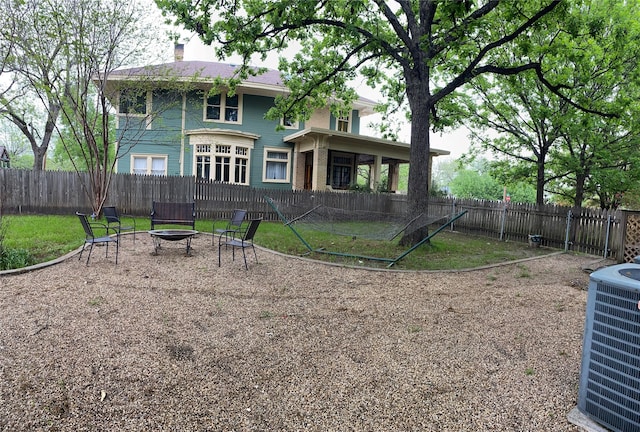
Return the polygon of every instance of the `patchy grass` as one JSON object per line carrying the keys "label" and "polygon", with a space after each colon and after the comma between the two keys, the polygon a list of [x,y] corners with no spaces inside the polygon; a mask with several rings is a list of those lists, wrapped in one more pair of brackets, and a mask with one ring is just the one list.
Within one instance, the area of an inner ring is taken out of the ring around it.
{"label": "patchy grass", "polygon": [[[393,241],[377,240],[335,235],[329,233],[297,228],[300,238],[290,229],[279,222],[262,222],[256,235],[256,244],[282,253],[302,256],[335,263],[383,268],[387,267],[389,261],[398,257],[408,249],[398,244],[399,238]],[[415,250],[394,265],[394,269],[422,270],[465,269],[547,254],[555,250],[544,248],[531,248],[525,243],[501,241],[484,237],[443,230],[426,243]],[[44,262],[61,256],[81,246],[84,240],[83,230],[75,215],[65,216],[37,215],[2,216],[6,229],[4,242],[6,247],[25,249],[29,251],[35,262]],[[213,220],[200,220],[196,222],[196,230],[208,233],[212,232]],[[150,228],[148,218],[136,218],[138,231],[146,231]],[[528,269],[522,265],[520,277],[529,277]],[[384,259],[380,260],[348,256],[355,255]],[[216,226],[223,226],[225,221],[216,221]],[[310,246],[310,251],[304,242]]]}
{"label": "patchy grass", "polygon": [[79,247],[84,242],[84,236],[82,228],[76,217],[64,216],[36,215],[5,215],[1,217],[5,228],[4,248],[21,249],[28,251],[36,263],[48,261],[61,256]]}
{"label": "patchy grass", "polygon": [[[556,250],[545,248],[530,248],[527,243],[506,242],[473,235],[443,230],[434,236],[429,242],[422,245],[394,265],[394,269],[422,270],[463,269],[493,264],[547,254]],[[329,262],[385,268],[390,262],[347,256],[356,255],[394,260],[408,249],[399,245],[399,238],[392,241],[381,241],[333,235],[323,232],[295,228],[312,250],[310,251],[294,232],[276,223],[266,223],[261,225],[256,236],[257,244],[274,250],[293,255],[301,255]]]}

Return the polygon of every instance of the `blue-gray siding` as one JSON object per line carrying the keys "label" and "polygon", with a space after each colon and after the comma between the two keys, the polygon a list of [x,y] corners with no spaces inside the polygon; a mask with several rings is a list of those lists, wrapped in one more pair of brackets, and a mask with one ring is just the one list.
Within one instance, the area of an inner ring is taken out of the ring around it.
{"label": "blue-gray siding", "polygon": [[[273,106],[274,98],[247,94],[243,95],[242,124],[212,122],[203,120],[204,91],[192,91],[186,95],[184,129],[191,130],[208,128],[212,129],[219,128],[256,134],[260,136],[255,142],[250,161],[250,186],[286,190],[291,189],[291,183],[263,183],[262,176],[265,147],[271,147],[291,149],[293,145],[283,142],[283,137],[296,131],[291,129],[277,130],[278,122],[264,118],[265,114]],[[153,95],[153,109],[158,115],[153,121],[151,129],[131,127],[123,117],[120,123],[121,128],[118,132],[123,135],[119,138],[121,147],[120,153],[155,155],[166,155],[168,159],[167,166],[167,176],[181,175],[180,169],[183,111],[182,94],[170,91],[160,92],[155,91]],[[193,149],[188,137],[184,137],[183,174],[187,176],[193,175]],[[118,172],[127,173],[131,172],[130,157],[121,157],[118,162]],[[352,113],[352,133],[358,134],[360,127],[358,113],[355,109]],[[335,129],[336,117],[331,116],[330,127]],[[291,162],[289,167],[291,179],[293,166]],[[303,128],[305,123],[301,122],[299,126]]]}

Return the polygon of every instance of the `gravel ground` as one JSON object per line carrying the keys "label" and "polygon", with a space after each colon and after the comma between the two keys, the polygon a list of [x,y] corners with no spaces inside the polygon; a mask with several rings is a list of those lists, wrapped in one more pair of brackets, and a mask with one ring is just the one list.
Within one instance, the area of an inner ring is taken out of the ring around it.
{"label": "gravel ground", "polygon": [[485,269],[453,272],[411,272],[377,271],[337,267],[258,249],[259,264],[250,255],[249,270],[245,271],[241,254],[231,261],[231,251],[222,250],[222,268],[208,235],[194,238],[192,256],[185,256],[183,242],[165,243],[157,256],[147,233],[138,233],[135,245],[130,235],[122,239],[118,266],[97,247],[88,267],[74,256],[54,266],[22,274],[0,276],[0,431],[549,431],[579,431],[565,419],[577,399],[588,273],[583,270],[598,258],[563,254]]}

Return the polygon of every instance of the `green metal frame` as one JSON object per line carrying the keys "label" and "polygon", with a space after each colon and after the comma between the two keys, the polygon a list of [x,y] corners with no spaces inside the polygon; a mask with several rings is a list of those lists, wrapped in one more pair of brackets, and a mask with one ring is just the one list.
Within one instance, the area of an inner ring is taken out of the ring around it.
{"label": "green metal frame", "polygon": [[[390,268],[433,237],[462,216],[467,213],[467,210],[461,212],[455,215],[445,223],[435,230],[430,234],[395,258],[386,258],[329,251],[322,249],[314,249],[300,234],[292,225],[297,220],[303,217],[304,215],[290,221],[281,213],[272,199],[265,195],[264,198],[267,203],[272,207],[282,221],[284,225],[288,227],[310,252],[322,253],[330,255],[353,258],[363,259],[375,261],[388,262],[387,268]],[[310,210],[306,214],[314,210]]]}

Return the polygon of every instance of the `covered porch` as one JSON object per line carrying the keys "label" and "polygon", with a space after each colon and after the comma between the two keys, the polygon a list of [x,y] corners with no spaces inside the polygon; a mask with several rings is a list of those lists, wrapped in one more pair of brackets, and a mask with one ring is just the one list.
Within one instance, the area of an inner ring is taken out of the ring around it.
{"label": "covered porch", "polygon": [[[398,192],[400,164],[409,163],[410,145],[406,143],[312,127],[284,137],[284,141],[294,145],[292,190],[348,190],[356,184],[358,175],[358,168],[366,166],[368,170],[369,188],[377,191],[383,179],[383,172],[387,172],[386,190],[390,192]],[[431,149],[429,167],[435,156],[449,155],[447,150]],[[431,171],[429,171],[429,183],[431,180]]]}

